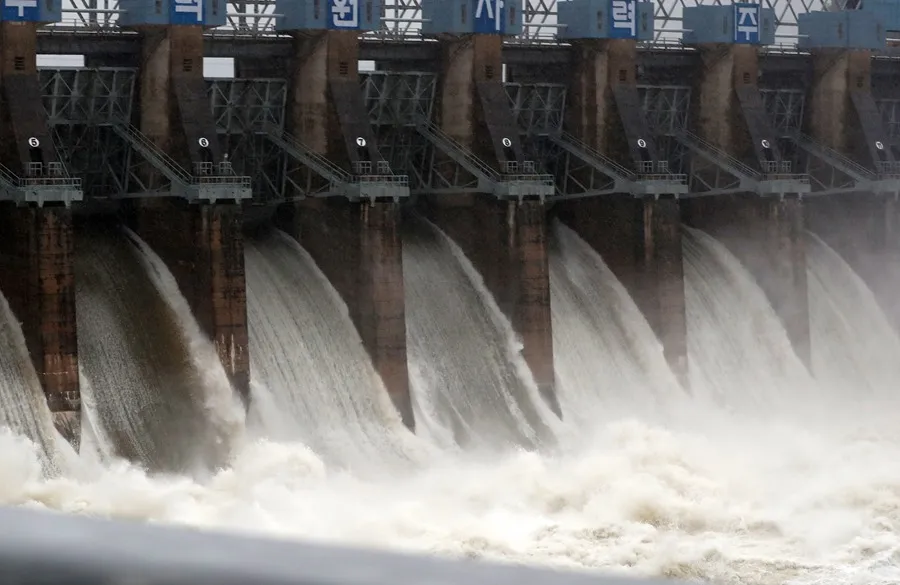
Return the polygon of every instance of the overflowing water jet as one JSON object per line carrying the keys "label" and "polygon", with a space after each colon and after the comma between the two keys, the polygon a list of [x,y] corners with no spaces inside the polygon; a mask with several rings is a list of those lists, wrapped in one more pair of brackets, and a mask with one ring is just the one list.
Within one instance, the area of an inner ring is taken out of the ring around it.
{"label": "overflowing water jet", "polygon": [[435,227],[424,220],[412,219],[406,223],[404,235],[404,268],[410,362],[417,375],[416,402],[434,420],[449,430],[459,444],[484,448],[508,445],[538,446],[552,438],[553,416],[542,400],[508,321],[496,305],[481,278],[459,248]]}
{"label": "overflowing water jet", "polygon": [[[79,340],[84,375],[92,387],[92,417],[102,433],[110,438],[115,455],[137,462],[154,470],[187,472],[223,463],[229,455],[232,438],[240,426],[234,405],[222,404],[231,398],[231,388],[209,342],[197,331],[192,336],[190,324],[193,318],[187,310],[177,312],[179,291],[173,282],[166,288],[164,276],[153,273],[164,268],[160,261],[147,257],[148,250],[142,250],[117,228],[86,228],[79,231],[79,245],[76,257],[78,321],[82,333]],[[210,346],[204,355],[203,345]]]}
{"label": "overflowing water jet", "polygon": [[306,251],[283,232],[274,232],[245,242],[250,336],[253,351],[254,383],[262,386],[274,404],[256,404],[253,411],[264,426],[263,432],[273,440],[302,441],[330,465],[368,471],[416,458],[419,448],[398,415],[352,321],[346,304]]}

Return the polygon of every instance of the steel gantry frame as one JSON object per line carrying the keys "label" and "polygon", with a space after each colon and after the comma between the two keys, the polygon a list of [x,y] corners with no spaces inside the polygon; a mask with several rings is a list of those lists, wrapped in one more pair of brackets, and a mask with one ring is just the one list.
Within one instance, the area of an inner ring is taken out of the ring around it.
{"label": "steel gantry frame", "polygon": [[124,68],[81,69],[62,68],[39,70],[43,99],[49,126],[60,149],[60,157],[74,175],[84,178],[87,188],[95,198],[117,198],[152,195],[181,197],[190,200],[244,199],[250,197],[249,177],[235,175],[229,163],[198,163],[189,171],[182,168],[131,125],[132,108],[136,70]]}
{"label": "steel gantry frame", "polygon": [[[669,161],[673,175],[643,176],[618,164],[562,131],[567,87],[549,83],[507,83],[504,88],[524,142],[540,165],[525,169],[493,169],[472,155],[431,124],[438,81],[433,72],[367,72],[360,75],[360,89],[381,150],[393,167],[410,171],[413,193],[489,192],[501,197],[538,196],[572,198],[627,192],[638,196],[687,191],[685,176],[690,179],[691,195],[707,195],[743,191],[777,193],[771,179],[686,131],[691,93],[689,86],[639,86],[639,96],[645,116],[656,132],[663,160]],[[107,198],[153,193],[198,198],[198,193],[172,192],[172,182],[193,183],[176,168],[166,173],[170,161],[130,127],[136,70],[127,68],[77,69],[40,69],[42,93],[48,121],[59,145],[61,157],[94,197]],[[210,107],[222,142],[236,171],[253,179],[255,202],[265,204],[285,200],[285,192],[294,196],[335,196],[360,197],[363,190],[377,191],[283,133],[288,83],[283,79],[215,79],[207,82]],[[894,168],[868,169],[800,134],[804,103],[802,89],[761,90],[763,103],[795,166],[811,175],[813,194],[897,190],[898,178]],[[896,118],[900,100],[884,99],[877,101],[887,124]]]}
{"label": "steel gantry frame", "polygon": [[644,85],[639,87],[639,94],[646,118],[659,139],[659,145],[663,158],[668,160],[674,171],[683,173],[688,177],[690,188],[686,196],[695,197],[745,192],[755,193],[762,196],[782,196],[789,193],[804,193],[810,191],[809,178],[804,174],[795,173],[777,163],[768,168],[755,169],[688,130],[688,123],[691,92],[688,86],[656,86]]}
{"label": "steel gantry frame", "polygon": [[[209,35],[268,36],[275,34],[275,23],[279,17],[276,11],[274,0],[228,0],[226,25],[210,31]],[[855,6],[855,0],[761,0],[764,5],[773,9],[776,17],[776,40],[782,49],[793,49],[797,39],[797,16],[801,13],[838,7]],[[64,0],[64,17],[62,22],[51,26],[60,29],[115,29],[119,11],[118,0]],[[384,0],[382,29],[364,36],[386,40],[404,40],[420,38],[422,18],[421,0]],[[523,0],[524,31],[521,35],[509,41],[515,43],[554,43],[556,34],[560,27],[557,20],[557,0]],[[731,4],[730,0],[655,0],[655,39],[647,44],[657,46],[680,45],[683,8],[700,4]]]}
{"label": "steel gantry frame", "polygon": [[[795,168],[801,169],[808,175],[811,182],[810,195],[815,196],[861,192],[882,193],[897,193],[900,188],[900,175],[897,163],[885,163],[876,168],[867,168],[842,153],[817,142],[802,132],[803,115],[805,103],[805,91],[798,89],[763,89],[761,93],[773,127],[780,135],[782,151],[791,157]],[[888,120],[891,105],[890,100],[878,101],[883,117]]]}
{"label": "steel gantry frame", "polygon": [[220,141],[237,173],[250,176],[254,203],[268,203],[282,200],[289,177],[297,177],[290,160],[277,145],[263,135],[267,128],[275,127],[283,130],[288,88],[286,79],[207,79],[207,88],[210,104]]}

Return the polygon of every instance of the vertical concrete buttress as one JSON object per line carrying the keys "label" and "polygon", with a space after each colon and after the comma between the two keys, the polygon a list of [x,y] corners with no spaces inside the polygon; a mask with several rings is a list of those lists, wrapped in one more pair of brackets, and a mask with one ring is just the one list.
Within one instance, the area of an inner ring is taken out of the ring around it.
{"label": "vertical concrete buttress", "polygon": [[[808,365],[810,351],[803,204],[796,196],[762,197],[755,194],[734,195],[697,198],[684,202],[684,218],[687,224],[711,234],[724,244],[752,274],[765,293],[784,325],[797,355]],[[695,87],[692,99],[692,126],[701,137],[739,159],[750,159],[753,155],[753,146],[747,124],[736,93],[737,87],[756,87],[758,76],[758,57],[756,48],[748,45],[701,46],[702,69],[695,78]]]}
{"label": "vertical concrete buttress", "polygon": [[[867,284],[895,327],[900,329],[900,310],[896,305],[896,292],[900,283],[900,271],[895,268],[900,262],[900,209],[894,194],[851,193],[810,198],[806,202],[806,218],[809,229],[836,251]],[[860,118],[867,114],[855,104],[871,100],[871,54],[867,51],[820,51],[813,53],[813,79],[807,95],[806,118],[807,132],[818,142],[839,151],[870,168],[873,164],[870,141],[878,137],[866,136],[867,121]],[[880,115],[873,122],[881,124]]]}
{"label": "vertical concrete buttress", "polygon": [[[405,310],[399,204],[392,201],[353,202],[342,199],[310,199],[291,204],[281,214],[282,225],[311,255],[347,304],[352,319],[383,383],[405,425],[411,429],[415,426],[409,387],[406,341]],[[368,115],[363,106],[358,83],[359,38],[355,31],[329,31],[311,35],[298,33],[295,39],[295,57],[292,63],[291,95],[288,106],[288,131],[304,144],[346,168],[352,160],[349,142],[356,142],[350,132],[371,133]],[[374,149],[374,139],[367,139]]]}
{"label": "vertical concrete buttress", "polygon": [[[2,205],[0,209],[0,286],[22,328],[30,356],[43,388],[55,427],[78,450],[81,433],[81,407],[79,383],[73,259],[74,243],[71,211],[61,206],[21,207]],[[29,159],[28,137],[36,136],[44,146],[44,162],[56,161],[46,122],[46,116],[41,99],[36,64],[36,24],[1,22],[0,30],[0,159],[15,173],[23,175]]]}
{"label": "vertical concrete buttress", "polygon": [[[482,276],[487,287],[523,342],[523,356],[530,368],[543,398],[556,413],[560,412],[556,391],[551,320],[546,207],[537,200],[501,201],[490,195],[461,194],[436,196],[432,199],[432,220],[458,244]],[[502,37],[493,35],[474,35],[441,43],[443,57],[438,101],[439,121],[442,130],[480,158],[491,163],[497,158],[477,88],[478,82],[500,81],[502,68]]]}
{"label": "vertical concrete buttress", "polygon": [[[681,237],[680,203],[673,197],[635,199],[627,193],[613,196],[569,201],[555,206],[560,219],[596,250],[629,292],[662,343],[668,363],[684,385],[688,379],[685,303]],[[568,94],[566,125],[568,130],[586,144],[629,166],[629,153],[612,89],[618,84],[636,85],[636,46],[634,40],[581,41],[575,49],[577,57]]]}
{"label": "vertical concrete buttress", "polygon": [[[241,206],[233,203],[191,204],[181,200],[161,200],[149,198],[138,201],[136,208],[136,231],[160,256],[172,272],[202,330],[215,344],[216,350],[233,386],[245,401],[249,400],[250,365],[248,339]],[[203,47],[202,28],[190,26],[148,27],[142,31],[142,57],[140,74],[139,123],[141,132],[186,169],[192,169],[192,161],[197,160],[193,136],[199,132],[210,137],[211,143],[215,143],[215,129],[210,123],[211,117],[203,77]],[[218,150],[218,145],[212,144],[211,150]]]}
{"label": "vertical concrete buttress", "polygon": [[79,385],[73,255],[74,241],[71,211],[62,207],[13,207],[3,205],[0,209],[0,287],[17,319],[21,322],[28,351],[45,393],[54,424],[59,432],[77,449],[80,443],[81,409]]}

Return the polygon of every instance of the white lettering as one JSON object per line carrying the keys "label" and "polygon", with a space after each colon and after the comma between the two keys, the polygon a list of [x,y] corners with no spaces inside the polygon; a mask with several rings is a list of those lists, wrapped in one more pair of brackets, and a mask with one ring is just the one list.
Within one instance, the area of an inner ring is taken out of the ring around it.
{"label": "white lettering", "polygon": [[13,8],[17,9],[17,14],[18,18],[25,18],[25,8],[37,8],[38,5],[37,0],[6,0],[5,6],[9,8]]}
{"label": "white lettering", "polygon": [[194,14],[198,23],[203,21],[203,0],[175,0],[175,13]]}
{"label": "white lettering", "polygon": [[332,0],[331,15],[332,13],[332,25],[336,28],[357,28],[359,25],[359,15],[358,0]]}
{"label": "white lettering", "polygon": [[612,0],[612,24],[614,29],[624,29],[629,31],[631,37],[636,37],[636,19],[635,12],[636,4],[635,0]]}
{"label": "white lettering", "polygon": [[736,6],[736,41],[751,42],[757,41],[759,32],[758,11],[758,6],[751,6],[747,7],[741,6]]}
{"label": "white lettering", "polygon": [[475,18],[480,19],[484,18],[484,12],[487,12],[486,18],[490,21],[493,21],[494,30],[501,33],[503,21],[502,16],[502,11],[504,4],[504,0],[478,0],[475,13]]}

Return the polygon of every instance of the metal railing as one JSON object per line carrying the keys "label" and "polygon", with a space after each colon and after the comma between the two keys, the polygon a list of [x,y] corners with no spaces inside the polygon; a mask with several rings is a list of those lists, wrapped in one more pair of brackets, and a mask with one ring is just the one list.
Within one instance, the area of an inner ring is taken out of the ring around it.
{"label": "metal railing", "polygon": [[626,168],[573,135],[566,132],[562,132],[559,138],[569,143],[604,165],[621,177],[632,181],[636,176],[634,172]]}
{"label": "metal railing", "polygon": [[306,159],[310,167],[321,176],[334,183],[350,183],[354,180],[352,175],[302,143],[294,137],[277,126],[271,124],[266,126],[265,133],[279,145],[283,144],[289,150],[293,150],[297,154]]}
{"label": "metal railing", "polygon": [[817,141],[811,137],[799,131],[795,131],[790,134],[791,139],[805,149],[818,154],[823,157],[837,162],[846,170],[858,176],[857,179],[864,180],[874,179],[874,175],[872,171],[866,168],[837,150],[832,148]]}
{"label": "metal railing", "polygon": [[493,182],[500,182],[501,178],[499,174],[482,160],[478,158],[457,141],[448,135],[432,122],[428,121],[420,121],[418,125],[419,131],[436,143],[441,144],[443,150],[449,155],[451,152],[461,159],[458,162],[464,166],[469,166],[471,171],[475,171],[483,177]]}
{"label": "metal railing", "polygon": [[699,150],[703,151],[717,159],[721,163],[731,168],[738,173],[752,179],[761,179],[761,173],[735,158],[722,149],[703,139],[697,135],[686,130],[681,130],[675,135],[681,140]]}
{"label": "metal railing", "polygon": [[52,187],[63,187],[77,189],[81,189],[81,179],[76,177],[60,176],[36,176],[20,177],[14,173],[4,165],[0,164],[0,182],[5,183],[7,187],[17,189],[41,186]]}
{"label": "metal railing", "polygon": [[159,163],[159,170],[166,171],[169,179],[188,185],[192,183],[192,176],[185,170],[181,166],[134,126],[128,125],[118,125],[113,127],[119,130],[120,133],[124,134],[125,138],[135,146],[146,151],[146,156],[155,158]]}

